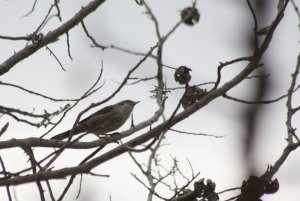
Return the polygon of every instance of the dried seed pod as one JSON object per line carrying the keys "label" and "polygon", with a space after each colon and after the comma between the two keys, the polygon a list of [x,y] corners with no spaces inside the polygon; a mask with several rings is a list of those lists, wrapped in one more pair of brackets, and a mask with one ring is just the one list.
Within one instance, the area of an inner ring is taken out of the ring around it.
{"label": "dried seed pod", "polygon": [[267,194],[271,194],[277,192],[279,188],[279,183],[277,179],[273,180],[270,181],[265,183],[265,193]]}
{"label": "dried seed pod", "polygon": [[180,66],[180,67],[176,69],[174,76],[176,82],[179,82],[179,84],[186,84],[191,80],[191,76],[189,72],[190,70],[191,72],[191,69],[185,66]]}
{"label": "dried seed pod", "polygon": [[241,193],[240,197],[242,197],[242,201],[245,198],[252,198],[253,201],[257,201],[261,200],[259,199],[264,193],[264,184],[263,180],[259,177],[255,176],[250,176],[248,180],[247,181],[243,181],[241,189]]}
{"label": "dried seed pod", "polygon": [[[194,194],[192,190],[188,189],[183,189],[181,193],[179,193],[177,197],[181,197],[181,199],[179,200],[186,201],[197,201],[197,199]],[[184,197],[182,200],[183,195]]]}
{"label": "dried seed pod", "polygon": [[181,12],[181,18],[186,25],[188,25],[192,26],[199,22],[200,16],[200,14],[198,10],[196,9],[198,8],[192,7],[186,7],[188,8],[184,8]]}
{"label": "dried seed pod", "polygon": [[200,88],[196,86],[190,86],[187,90],[187,91],[181,102],[184,109],[192,105],[197,102],[206,94],[207,94],[207,91]]}
{"label": "dried seed pod", "polygon": [[205,183],[205,179],[203,178],[198,181],[194,183],[194,193],[197,198],[203,197],[207,197],[208,198],[204,200],[211,201],[217,201],[219,200],[219,196],[215,192],[215,187],[216,185],[212,180],[208,179],[206,181],[206,185]]}

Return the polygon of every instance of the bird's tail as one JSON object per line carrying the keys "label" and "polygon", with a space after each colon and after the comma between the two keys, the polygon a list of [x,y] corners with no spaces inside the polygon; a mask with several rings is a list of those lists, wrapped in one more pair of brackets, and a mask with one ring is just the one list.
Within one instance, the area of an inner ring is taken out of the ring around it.
{"label": "bird's tail", "polygon": [[50,139],[61,140],[68,138],[70,135],[70,130],[66,131],[57,135],[54,136]]}

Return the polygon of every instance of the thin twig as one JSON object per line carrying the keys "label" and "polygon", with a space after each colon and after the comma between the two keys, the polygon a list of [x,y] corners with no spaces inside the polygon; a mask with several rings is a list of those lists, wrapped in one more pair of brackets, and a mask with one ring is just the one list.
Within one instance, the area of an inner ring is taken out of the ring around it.
{"label": "thin twig", "polygon": [[31,40],[30,37],[26,36],[14,37],[10,36],[6,36],[0,35],[0,39],[11,40],[15,41],[18,40],[23,40],[30,41]]}
{"label": "thin twig", "polygon": [[0,130],[0,138],[2,136],[7,129],[9,125],[9,122],[7,122]]}
{"label": "thin twig", "polygon": [[108,47],[101,45],[98,43],[97,42],[89,33],[85,25],[83,20],[82,19],[81,24],[82,26],[84,31],[89,39],[91,40],[94,45],[93,47],[96,47],[101,49],[104,50]]}
{"label": "thin twig", "polygon": [[139,182],[151,193],[157,197],[163,200],[167,201],[168,199],[161,196],[155,191],[154,191],[150,188],[143,182],[135,175],[131,173],[132,176]]}
{"label": "thin twig", "polygon": [[210,137],[221,138],[226,137],[224,136],[218,136],[209,134],[199,133],[190,132],[182,131],[175,129],[170,128],[169,130],[182,134],[187,134],[191,135],[204,136]]}
{"label": "thin twig", "polygon": [[235,63],[243,61],[250,61],[251,59],[251,57],[240,57],[242,58],[233,59],[235,60],[228,61],[224,63],[220,62],[220,65],[218,66],[217,75],[217,79],[215,83],[215,85],[212,90],[218,89],[217,88],[221,80],[221,71],[224,67],[232,64]]}
{"label": "thin twig", "polygon": [[34,10],[37,3],[37,0],[35,0],[30,11],[26,14],[21,17],[22,18],[27,17],[32,13],[33,13]]}
{"label": "thin twig", "polygon": [[[2,167],[2,171],[4,174],[4,176],[7,176],[6,169],[3,161],[1,155],[0,157],[0,163]],[[9,185],[6,185],[6,190],[8,198],[9,201],[12,201],[12,198],[10,190]]]}
{"label": "thin twig", "polygon": [[[247,104],[268,104],[272,103],[277,102],[289,96],[291,94],[289,94],[290,92],[288,92],[288,93],[281,96],[277,98],[269,100],[261,101],[248,101],[232,97],[226,94],[223,95],[224,98],[235,101]],[[300,85],[298,85],[292,92],[293,93],[297,91],[300,87]]]}
{"label": "thin twig", "polygon": [[[107,47],[109,48],[120,51],[120,52],[124,52],[130,54],[138,56],[144,56],[148,53],[144,53],[130,50],[120,47],[119,47],[115,45],[111,45]],[[177,68],[164,64],[162,64],[162,66],[172,70],[176,70]],[[156,60],[157,60],[157,56],[153,54],[152,54],[148,57],[153,59]]]}
{"label": "thin twig", "polygon": [[58,4],[60,3],[60,0],[54,0],[54,4],[56,8],[57,12],[56,16],[58,17],[59,21],[63,21],[62,20],[60,12],[60,9]]}
{"label": "thin twig", "polygon": [[252,5],[250,1],[251,0],[247,0],[247,3],[252,15],[254,23],[254,29],[253,27],[254,33],[254,49],[255,47],[254,51],[256,51],[258,48],[258,37],[257,32],[258,34],[258,23],[256,14]]}
{"label": "thin twig", "polygon": [[[96,80],[94,84],[83,94],[82,98],[86,97],[87,95],[87,94],[91,93],[96,86],[100,80],[102,76],[103,70],[103,63],[100,64],[102,64],[101,69],[99,75]],[[46,166],[49,167],[59,156],[68,145],[71,141],[71,138],[68,138],[68,140],[64,146],[56,153],[54,157],[50,160]],[[75,102],[73,106],[69,108],[69,110],[65,112],[63,116],[52,129],[56,126],[61,122],[63,118],[70,109],[76,106],[79,102],[78,100],[77,102]],[[41,138],[48,134],[51,131],[49,130],[48,132],[41,136]]]}
{"label": "thin twig", "polygon": [[51,5],[46,15],[40,24],[36,29],[34,32],[34,34],[40,33],[39,32],[45,25],[48,21],[49,18],[47,17],[49,17],[51,12],[54,7],[54,5]]}
{"label": "thin twig", "polygon": [[[27,155],[28,155],[29,159],[30,162],[32,167],[31,169],[33,174],[36,174],[37,172],[36,167],[38,166],[42,171],[42,167],[38,165],[37,166],[37,162],[36,160],[32,149],[28,147],[24,147],[26,146],[22,147],[22,148]],[[40,198],[41,201],[45,201],[45,197],[43,188],[41,182],[42,181],[36,180],[35,182],[37,186],[39,192]]]}
{"label": "thin twig", "polygon": [[[106,1],[102,0],[93,0],[88,4],[84,7],[79,10],[74,16],[74,17],[68,20],[60,26],[50,32],[49,32],[43,37],[42,37],[41,41],[37,43],[33,43],[28,45],[22,49],[18,51],[13,53],[10,57],[0,64],[0,75],[2,75],[6,73],[18,63],[22,60],[28,57],[46,45],[54,42],[62,35],[73,28],[82,20],[87,16],[94,11]],[[39,28],[36,30],[40,30]]]}
{"label": "thin twig", "polygon": [[[62,193],[58,199],[58,201],[63,200],[64,197],[68,191],[71,186],[72,183],[76,176],[76,174],[72,175],[71,176],[68,183],[64,189]],[[100,147],[99,147],[84,159],[79,163],[79,165],[83,165],[84,164],[94,156],[105,147],[105,145]],[[77,199],[80,193],[80,189],[77,195]],[[82,178],[82,173],[81,175],[81,180]]]}
{"label": "thin twig", "polygon": [[[295,135],[295,130],[292,125],[292,118],[294,113],[292,111],[292,105],[293,91],[295,87],[298,75],[299,75],[300,63],[300,53],[298,56],[297,62],[294,73],[292,74],[292,78],[290,87],[288,91],[288,96],[286,105],[287,109],[287,119],[286,123],[287,129],[287,139],[288,143],[286,147],[283,151],[283,152],[279,158],[275,163],[263,176],[263,178],[267,180],[265,181],[270,181],[270,180],[273,176],[279,169],[285,161],[291,152],[300,147],[300,143],[299,138]],[[294,136],[297,141],[298,142],[293,142],[293,138]]]}
{"label": "thin twig", "polygon": [[27,89],[21,86],[14,84],[1,81],[0,80],[0,85],[13,87],[19,89],[28,93],[31,94],[47,99],[51,101],[60,102],[69,102],[77,101],[80,99],[60,99],[51,97],[34,91],[29,89]]}
{"label": "thin twig", "polygon": [[181,192],[189,186],[192,182],[193,181],[199,176],[200,172],[198,172],[194,177],[183,186],[179,189],[179,191],[174,194],[169,200],[173,201],[177,201],[179,199],[177,198],[176,198]]}
{"label": "thin twig", "polygon": [[48,50],[50,53],[50,55],[53,55],[55,59],[58,63],[63,71],[66,71],[66,69],[65,69],[60,61],[53,51],[46,45],[45,44],[46,50]]}
{"label": "thin twig", "polygon": [[69,36],[69,32],[66,32],[67,40],[67,45],[68,55],[71,60],[73,60],[72,56],[71,55],[70,47]]}

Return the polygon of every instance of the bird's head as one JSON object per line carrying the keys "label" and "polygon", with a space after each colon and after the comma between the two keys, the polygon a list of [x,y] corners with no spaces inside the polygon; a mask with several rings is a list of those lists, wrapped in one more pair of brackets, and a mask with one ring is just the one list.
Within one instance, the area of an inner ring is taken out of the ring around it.
{"label": "bird's head", "polygon": [[136,104],[140,102],[140,101],[125,100],[120,102],[119,101],[118,105],[126,105],[134,107]]}

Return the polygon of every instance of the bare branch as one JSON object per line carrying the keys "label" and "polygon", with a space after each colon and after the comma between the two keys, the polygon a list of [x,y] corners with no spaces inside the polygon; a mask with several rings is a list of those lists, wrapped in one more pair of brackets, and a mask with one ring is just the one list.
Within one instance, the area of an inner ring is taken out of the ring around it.
{"label": "bare branch", "polygon": [[[2,167],[2,170],[4,174],[4,176],[7,176],[6,169],[3,161],[1,155],[0,157],[0,163]],[[9,185],[6,185],[6,190],[8,198],[9,201],[12,201],[11,193],[10,190]]]}
{"label": "bare branch", "polygon": [[196,133],[190,132],[182,131],[175,129],[170,128],[169,130],[182,134],[196,135],[201,136],[213,137],[218,138],[222,138],[226,136],[219,136],[208,134],[200,133]]}
{"label": "bare branch", "polygon": [[185,189],[199,176],[200,172],[199,171],[196,175],[183,186],[168,200],[173,201],[179,201],[183,198],[181,196],[177,197],[181,192]]}
{"label": "bare branch", "polygon": [[[293,97],[293,93],[295,89],[297,80],[299,74],[300,64],[300,53],[298,56],[296,67],[294,72],[292,75],[291,84],[289,89],[288,90],[288,96],[286,105],[287,109],[287,119],[286,123],[288,136],[287,139],[288,139],[288,143],[291,144],[293,143],[293,135],[297,140],[299,143],[299,138],[296,136],[295,131],[295,130],[292,125],[292,118],[295,113],[293,110],[292,101]],[[299,87],[298,85],[296,89],[300,88]]]}
{"label": "bare branch", "polygon": [[255,47],[254,51],[256,51],[258,48],[258,34],[257,36],[258,30],[258,23],[256,14],[252,5],[250,1],[251,0],[247,0],[247,3],[252,15],[254,22],[254,29],[253,27],[254,33],[254,49]]}
{"label": "bare branch", "polygon": [[15,41],[18,40],[23,40],[30,41],[31,40],[30,37],[26,36],[14,37],[10,36],[6,36],[0,35],[0,39],[11,40]]}
{"label": "bare branch", "polygon": [[51,5],[46,15],[40,24],[33,33],[34,35],[40,32],[40,31],[46,24],[51,17],[49,17],[53,8],[54,8],[54,5]]}
{"label": "bare branch", "polygon": [[291,2],[298,17],[299,23],[298,27],[300,28],[300,12],[298,7],[294,1],[295,0],[291,0]]}
{"label": "bare branch", "polygon": [[[298,56],[297,62],[294,73],[292,74],[292,78],[290,87],[288,91],[288,96],[286,105],[287,109],[287,119],[286,123],[287,129],[287,140],[288,144],[279,158],[275,163],[262,177],[267,181],[271,180],[271,179],[279,169],[285,161],[291,152],[300,147],[300,143],[299,138],[295,135],[295,130],[292,125],[292,118],[294,113],[292,111],[293,109],[292,104],[293,92],[295,88],[296,84],[296,81],[299,74],[300,64],[300,53]],[[293,138],[294,136],[297,141],[297,143],[293,142]]]}
{"label": "bare branch", "polygon": [[216,89],[218,86],[221,80],[221,71],[223,67],[224,69],[224,67],[232,64],[235,63],[243,61],[247,61],[251,60],[251,57],[243,57],[236,59],[229,61],[228,61],[224,63],[220,62],[220,65],[218,67],[217,76],[218,74],[217,79],[218,80],[216,80],[214,88],[212,90]]}
{"label": "bare branch", "polygon": [[[70,178],[68,183],[63,192],[60,196],[58,200],[63,200],[64,197],[68,191],[71,186],[72,183],[76,176],[76,174],[70,176],[72,177]],[[101,150],[106,146],[104,145],[105,146],[101,146],[99,147],[89,155],[83,160],[79,163],[79,165],[83,165],[84,164],[90,159],[94,156]],[[80,192],[79,190],[77,197],[78,198]],[[81,173],[81,177],[82,179],[82,175]]]}
{"label": "bare branch", "polygon": [[9,125],[9,122],[7,122],[0,130],[0,138],[2,136],[7,129]]}
{"label": "bare branch", "polygon": [[55,124],[55,125],[44,134],[40,137],[42,138],[52,131],[64,118],[67,113],[68,112],[80,102],[78,101],[80,101],[86,98],[92,94],[100,89],[101,89],[104,84],[104,83],[99,87],[96,88],[96,87],[100,80],[102,76],[103,70],[103,63],[100,64],[102,64],[100,72],[95,82],[79,99],[75,101],[75,103],[71,106],[64,112],[62,116]]}
{"label": "bare branch", "polygon": [[[4,106],[0,106],[0,113],[2,113],[10,116],[16,120],[20,122],[26,123],[32,126],[38,127],[45,126],[45,127],[52,124],[51,120],[53,117],[58,115],[62,113],[68,109],[69,108],[69,104],[68,104],[58,110],[51,113],[47,112],[49,111],[44,110],[44,114],[35,114],[31,112],[23,111],[18,109],[5,107]],[[25,119],[21,118],[20,118],[16,115],[12,114],[14,113],[28,117],[34,118],[41,119],[40,122],[35,123]]]}
{"label": "bare branch", "polygon": [[[123,52],[134,55],[139,56],[144,56],[147,54],[145,53],[140,52],[124,49],[126,48],[119,47],[115,45],[111,45],[107,48],[109,48]],[[176,68],[165,64],[162,64],[162,66],[173,70],[176,70]],[[156,60],[157,60],[157,56],[152,54],[148,57]]]}
{"label": "bare branch", "polygon": [[54,4],[56,8],[57,12],[56,16],[57,16],[60,21],[62,21],[60,10],[59,5],[58,5],[60,2],[60,0],[54,0]]}
{"label": "bare branch", "polygon": [[105,50],[107,47],[104,46],[99,44],[98,42],[97,44],[97,42],[89,33],[85,25],[83,20],[82,19],[81,24],[82,26],[84,31],[89,39],[91,40],[94,45],[93,47],[97,47],[103,50]]}
{"label": "bare branch", "polygon": [[53,51],[47,46],[44,47],[46,47],[46,51],[47,49],[50,53],[50,55],[52,55],[58,63],[63,71],[66,71],[66,69],[65,69],[60,61]]}
{"label": "bare branch", "polygon": [[132,176],[146,188],[149,192],[150,193],[163,200],[167,201],[168,199],[161,196],[155,191],[150,188],[142,181],[135,175],[131,173]]}
{"label": "bare branch", "polygon": [[23,16],[22,15],[22,19],[23,17],[27,17],[31,14],[32,14],[34,10],[37,3],[37,0],[35,0],[30,11],[26,14]]}
{"label": "bare branch", "polygon": [[[249,101],[243,100],[236,98],[230,96],[226,94],[223,95],[224,98],[235,101],[247,104],[268,104],[272,103],[277,102],[289,96],[290,95],[289,93],[291,92],[288,92],[288,93],[281,96],[277,98],[271,100],[259,101]],[[299,85],[290,93],[293,93],[297,91],[300,87],[300,85]]]}
{"label": "bare branch", "polygon": [[14,84],[1,81],[0,80],[0,85],[8,86],[16,88],[26,92],[30,94],[31,94],[47,99],[51,101],[59,102],[63,102],[78,101],[79,99],[80,98],[76,99],[60,99],[51,97],[34,91],[29,89],[27,89],[21,86]]}
{"label": "bare branch", "polygon": [[71,55],[70,47],[69,36],[69,32],[66,32],[67,38],[67,45],[68,49],[67,47],[68,51],[68,55],[71,60],[73,60],[73,59]]}
{"label": "bare branch", "polygon": [[92,12],[102,5],[102,3],[106,1],[104,0],[92,0],[87,6],[83,8],[69,20],[54,30],[45,35],[40,42],[33,43],[29,45],[17,52],[16,52],[9,58],[1,64],[0,65],[0,75],[2,75],[9,71],[16,64],[22,60],[33,54],[35,52],[46,45],[57,40],[58,37],[64,34],[68,31],[74,27],[87,16]]}

